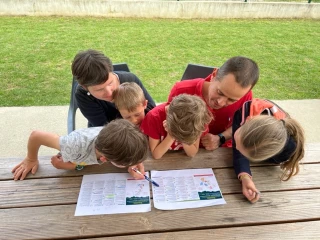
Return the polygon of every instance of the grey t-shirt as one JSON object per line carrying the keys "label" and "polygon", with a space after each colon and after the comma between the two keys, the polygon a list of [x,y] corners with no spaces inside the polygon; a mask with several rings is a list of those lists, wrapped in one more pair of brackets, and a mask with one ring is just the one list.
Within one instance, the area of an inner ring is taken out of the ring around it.
{"label": "grey t-shirt", "polygon": [[71,162],[77,165],[81,165],[83,166],[87,165],[100,164],[97,159],[95,148],[95,140],[97,136],[103,127],[93,127],[91,128],[79,129],[72,132],[66,136],[61,136],[59,141],[60,145],[60,152],[65,163],[66,162]]}

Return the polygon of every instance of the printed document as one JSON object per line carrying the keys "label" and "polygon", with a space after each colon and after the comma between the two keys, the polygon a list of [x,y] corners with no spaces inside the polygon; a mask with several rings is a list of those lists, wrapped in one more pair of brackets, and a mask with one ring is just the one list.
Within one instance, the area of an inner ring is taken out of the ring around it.
{"label": "printed document", "polygon": [[151,178],[158,183],[160,187],[156,187],[152,186],[153,198],[155,208],[163,210],[169,210],[191,208],[203,207],[222,204],[226,203],[223,197],[214,174],[211,168],[206,169],[192,169],[182,170],[160,171],[151,171]]}
{"label": "printed document", "polygon": [[[145,179],[141,180],[136,180],[128,173],[109,173],[107,174],[102,174],[84,175],[83,178],[76,208],[75,216],[93,215],[122,213],[145,212],[151,211],[149,182]],[[148,177],[148,172],[145,173]]]}

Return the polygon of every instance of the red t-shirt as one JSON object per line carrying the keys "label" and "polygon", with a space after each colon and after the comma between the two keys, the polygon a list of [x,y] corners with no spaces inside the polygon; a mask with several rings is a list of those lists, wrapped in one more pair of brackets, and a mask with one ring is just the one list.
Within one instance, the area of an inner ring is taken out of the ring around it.
{"label": "red t-shirt", "polygon": [[[142,122],[140,126],[141,131],[148,136],[154,139],[156,139],[162,141],[167,135],[167,133],[163,126],[163,121],[166,120],[166,115],[165,106],[167,106],[167,103],[162,103],[151,110],[145,117]],[[183,147],[181,143],[176,141],[175,140],[169,149],[170,150],[179,150],[183,149]],[[208,130],[202,134],[202,136],[206,134]]]}
{"label": "red t-shirt", "polygon": [[[214,118],[211,122],[209,126],[209,133],[216,135],[225,131],[227,128],[231,127],[233,118],[235,111],[242,107],[243,103],[247,101],[252,99],[252,91],[250,91],[240,99],[234,103],[225,107],[218,109],[211,109],[207,104],[208,110],[212,113]],[[178,82],[172,88],[168,98],[168,102],[172,102],[173,97],[183,93],[200,96],[206,103],[206,101],[203,97],[202,92],[202,88],[205,81],[210,82],[212,77],[211,73],[206,79],[198,78],[199,79],[186,80]]]}

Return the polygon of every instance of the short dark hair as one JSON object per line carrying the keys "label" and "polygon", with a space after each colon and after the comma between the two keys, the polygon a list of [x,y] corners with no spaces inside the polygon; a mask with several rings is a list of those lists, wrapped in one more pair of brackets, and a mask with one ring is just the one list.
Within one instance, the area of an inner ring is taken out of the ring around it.
{"label": "short dark hair", "polygon": [[253,61],[253,60],[246,57],[238,56],[229,59],[220,67],[216,76],[216,80],[221,81],[226,75],[230,74],[230,73],[234,75],[235,77],[236,82],[240,84],[241,87],[245,88],[249,86],[254,87],[254,86],[257,82],[259,78],[259,69],[257,63]]}
{"label": "short dark hair", "polygon": [[79,84],[86,87],[91,86],[102,84],[108,80],[109,73],[113,71],[112,61],[106,56],[103,53],[96,50],[89,49],[89,50],[79,52],[74,58],[71,68],[73,76],[75,77]]}
{"label": "short dark hair", "polygon": [[95,147],[108,161],[113,162],[118,165],[125,166],[132,166],[142,162],[147,158],[148,154],[148,141],[146,136],[141,132],[139,128],[132,123],[127,120],[123,119],[116,119],[107,124],[100,132],[95,142]]}

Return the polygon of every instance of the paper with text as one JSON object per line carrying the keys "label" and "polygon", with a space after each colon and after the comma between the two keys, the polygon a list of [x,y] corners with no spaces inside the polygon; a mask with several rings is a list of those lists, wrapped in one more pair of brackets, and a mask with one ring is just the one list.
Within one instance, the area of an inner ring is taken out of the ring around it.
{"label": "paper with text", "polygon": [[[145,212],[151,211],[149,182],[145,180],[136,180],[128,173],[110,173],[106,174],[102,174],[84,175],[83,178],[76,208],[75,216],[93,215],[122,213]],[[146,174],[148,176],[147,171]]]}
{"label": "paper with text", "polygon": [[223,197],[213,172],[209,167],[208,169],[192,169],[182,170],[160,171],[151,171],[151,178],[158,183],[161,187],[152,187],[153,195],[154,207],[158,209],[167,210],[191,208],[203,207],[222,204],[226,203]]}

